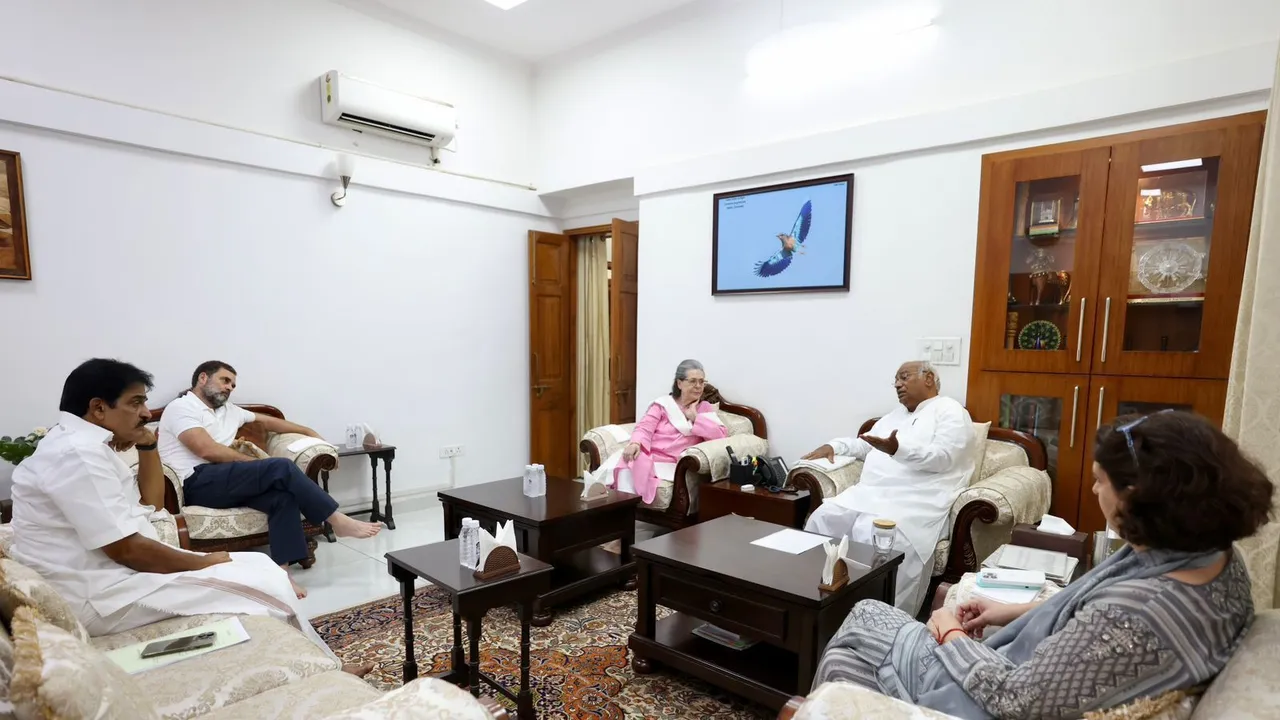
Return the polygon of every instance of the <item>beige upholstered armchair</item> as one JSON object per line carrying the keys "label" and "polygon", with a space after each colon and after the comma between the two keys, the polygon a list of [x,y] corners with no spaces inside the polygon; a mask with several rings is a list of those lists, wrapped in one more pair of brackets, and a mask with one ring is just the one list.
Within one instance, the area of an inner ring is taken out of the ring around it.
{"label": "beige upholstered armchair", "polygon": [[[767,428],[762,412],[754,408],[723,401],[717,389],[708,384],[704,391],[704,400],[717,406],[720,418],[728,430],[729,438],[704,442],[685,450],[678,461],[675,474],[676,482],[662,481],[653,504],[641,505],[637,512],[638,520],[677,529],[696,523],[698,508],[698,490],[701,484],[726,479],[730,470],[726,447],[732,447],[736,455],[763,455],[768,453]],[[580,451],[588,457],[590,470],[594,471],[608,458],[627,444],[635,423],[602,426],[588,431],[580,443]]]}
{"label": "beige upholstered armchair", "polygon": [[[266,514],[249,508],[215,509],[185,504],[182,486],[175,471],[167,466],[163,467],[167,483],[164,509],[174,517],[183,548],[201,552],[228,551],[244,551],[268,544],[268,523]],[[267,433],[258,422],[243,426],[238,436],[253,443],[270,456],[291,459],[313,481],[318,483],[321,471],[337,468],[337,449],[327,444],[314,445],[296,453],[288,452],[288,446],[304,436],[296,434]],[[304,531],[307,537],[308,557],[299,563],[304,568],[310,568],[315,563],[316,538],[322,531],[321,527],[304,521]],[[242,405],[248,411],[284,419],[283,413],[277,408],[266,405]],[[122,458],[136,473],[137,455],[135,449],[122,453]],[[152,411],[153,429],[163,414],[162,409]]]}
{"label": "beige upholstered armchair", "polygon": [[[962,492],[952,507],[950,530],[935,548],[931,587],[925,597],[932,598],[935,588],[942,582],[958,582],[964,573],[976,570],[979,562],[1008,541],[1016,524],[1038,522],[1049,509],[1052,487],[1046,468],[1046,455],[1041,440],[1023,432],[991,427],[989,423],[975,423],[974,428],[984,447],[983,459],[968,489]],[[818,463],[799,461],[789,472],[789,484],[810,491],[811,511],[859,481],[864,463],[857,461],[827,472]],[[863,423],[858,435],[869,432],[876,418]]]}

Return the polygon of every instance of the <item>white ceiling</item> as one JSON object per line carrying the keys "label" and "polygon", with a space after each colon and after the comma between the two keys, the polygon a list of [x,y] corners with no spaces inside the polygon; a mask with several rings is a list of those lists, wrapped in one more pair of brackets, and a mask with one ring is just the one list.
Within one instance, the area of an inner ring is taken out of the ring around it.
{"label": "white ceiling", "polygon": [[373,0],[388,9],[505,53],[536,62],[604,37],[630,26],[661,15],[696,0],[529,0],[505,12],[483,0]]}

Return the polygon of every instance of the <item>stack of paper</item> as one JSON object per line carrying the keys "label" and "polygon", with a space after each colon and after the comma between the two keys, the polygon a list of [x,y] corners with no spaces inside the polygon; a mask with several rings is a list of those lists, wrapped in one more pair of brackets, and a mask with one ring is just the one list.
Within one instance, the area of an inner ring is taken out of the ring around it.
{"label": "stack of paper", "polygon": [[1043,572],[1048,579],[1058,584],[1065,584],[1069,581],[1078,564],[1077,559],[1062,552],[1048,551],[1011,545],[1004,545],[983,562],[983,566],[1023,570],[1035,570]]}
{"label": "stack of paper", "polygon": [[692,631],[695,635],[729,648],[736,650],[743,650],[755,645],[758,641],[745,639],[741,636],[708,623],[704,623]]}
{"label": "stack of paper", "polygon": [[1043,588],[1037,589],[1009,588],[991,588],[975,584],[972,591],[974,595],[980,596],[998,602],[1008,604],[1022,604],[1031,602],[1036,598]]}
{"label": "stack of paper", "polygon": [[[161,667],[190,658],[199,656],[245,642],[251,639],[238,618],[232,617],[223,620],[179,631],[150,640],[125,646],[107,653],[107,657],[131,675]],[[142,659],[141,654],[144,648],[152,643],[203,633],[204,632],[215,632],[215,643],[210,647]]]}

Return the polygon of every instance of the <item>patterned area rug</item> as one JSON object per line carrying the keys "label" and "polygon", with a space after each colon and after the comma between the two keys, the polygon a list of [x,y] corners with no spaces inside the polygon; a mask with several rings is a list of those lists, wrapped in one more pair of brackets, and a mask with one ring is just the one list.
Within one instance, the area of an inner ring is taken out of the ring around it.
{"label": "patterned area rug", "polygon": [[[730,695],[690,677],[666,669],[644,677],[632,674],[626,642],[636,618],[636,593],[619,591],[596,597],[580,605],[559,607],[551,626],[532,629],[531,681],[538,717],[577,720],[581,718],[723,719],[736,718],[771,720],[777,712]],[[375,663],[368,680],[383,691],[400,687],[404,654],[402,602],[395,596],[315,619],[312,624],[344,663]],[[452,644],[452,619],[446,594],[434,587],[419,589],[413,602],[420,676],[448,671]],[[481,669],[514,691],[519,685],[519,621],[511,608],[491,610],[484,619],[481,642]],[[464,625],[464,648],[469,647]],[[505,702],[514,715],[514,705]]]}

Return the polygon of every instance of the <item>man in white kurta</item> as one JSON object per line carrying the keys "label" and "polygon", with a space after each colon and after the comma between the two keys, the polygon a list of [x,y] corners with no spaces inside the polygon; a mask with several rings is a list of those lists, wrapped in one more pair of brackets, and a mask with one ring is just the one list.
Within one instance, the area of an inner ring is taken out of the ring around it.
{"label": "man in white kurta", "polygon": [[[154,437],[143,425],[149,417],[145,402],[151,376],[131,366],[111,360],[90,360],[69,377],[58,422],[13,474],[13,559],[39,572],[64,597],[91,635],[114,634],[174,616],[223,613],[271,616],[295,626],[329,655],[336,658],[296,606],[296,598],[286,572],[265,555],[257,553],[192,553],[160,543],[150,520],[156,508],[142,504],[139,486],[144,474],[160,472]],[[69,407],[86,408],[89,401],[74,396],[92,392],[91,384],[112,373],[131,381],[113,405],[95,396],[82,417],[65,410]],[[140,473],[138,483],[116,450],[136,446],[140,454]],[[148,494],[154,494],[153,478],[146,478]]]}
{"label": "man in white kurta", "polygon": [[821,505],[806,522],[806,531],[837,537],[846,535],[856,542],[871,544],[876,519],[892,519],[897,525],[894,549],[906,554],[897,576],[895,606],[913,615],[920,609],[930,578],[935,547],[947,531],[951,506],[969,483],[975,468],[978,449],[971,419],[963,406],[953,399],[938,395],[940,381],[928,363],[911,362],[903,364],[895,378],[900,405],[877,421],[868,433],[856,438],[837,438],[804,457],[828,470],[859,460],[865,461],[859,482]]}

